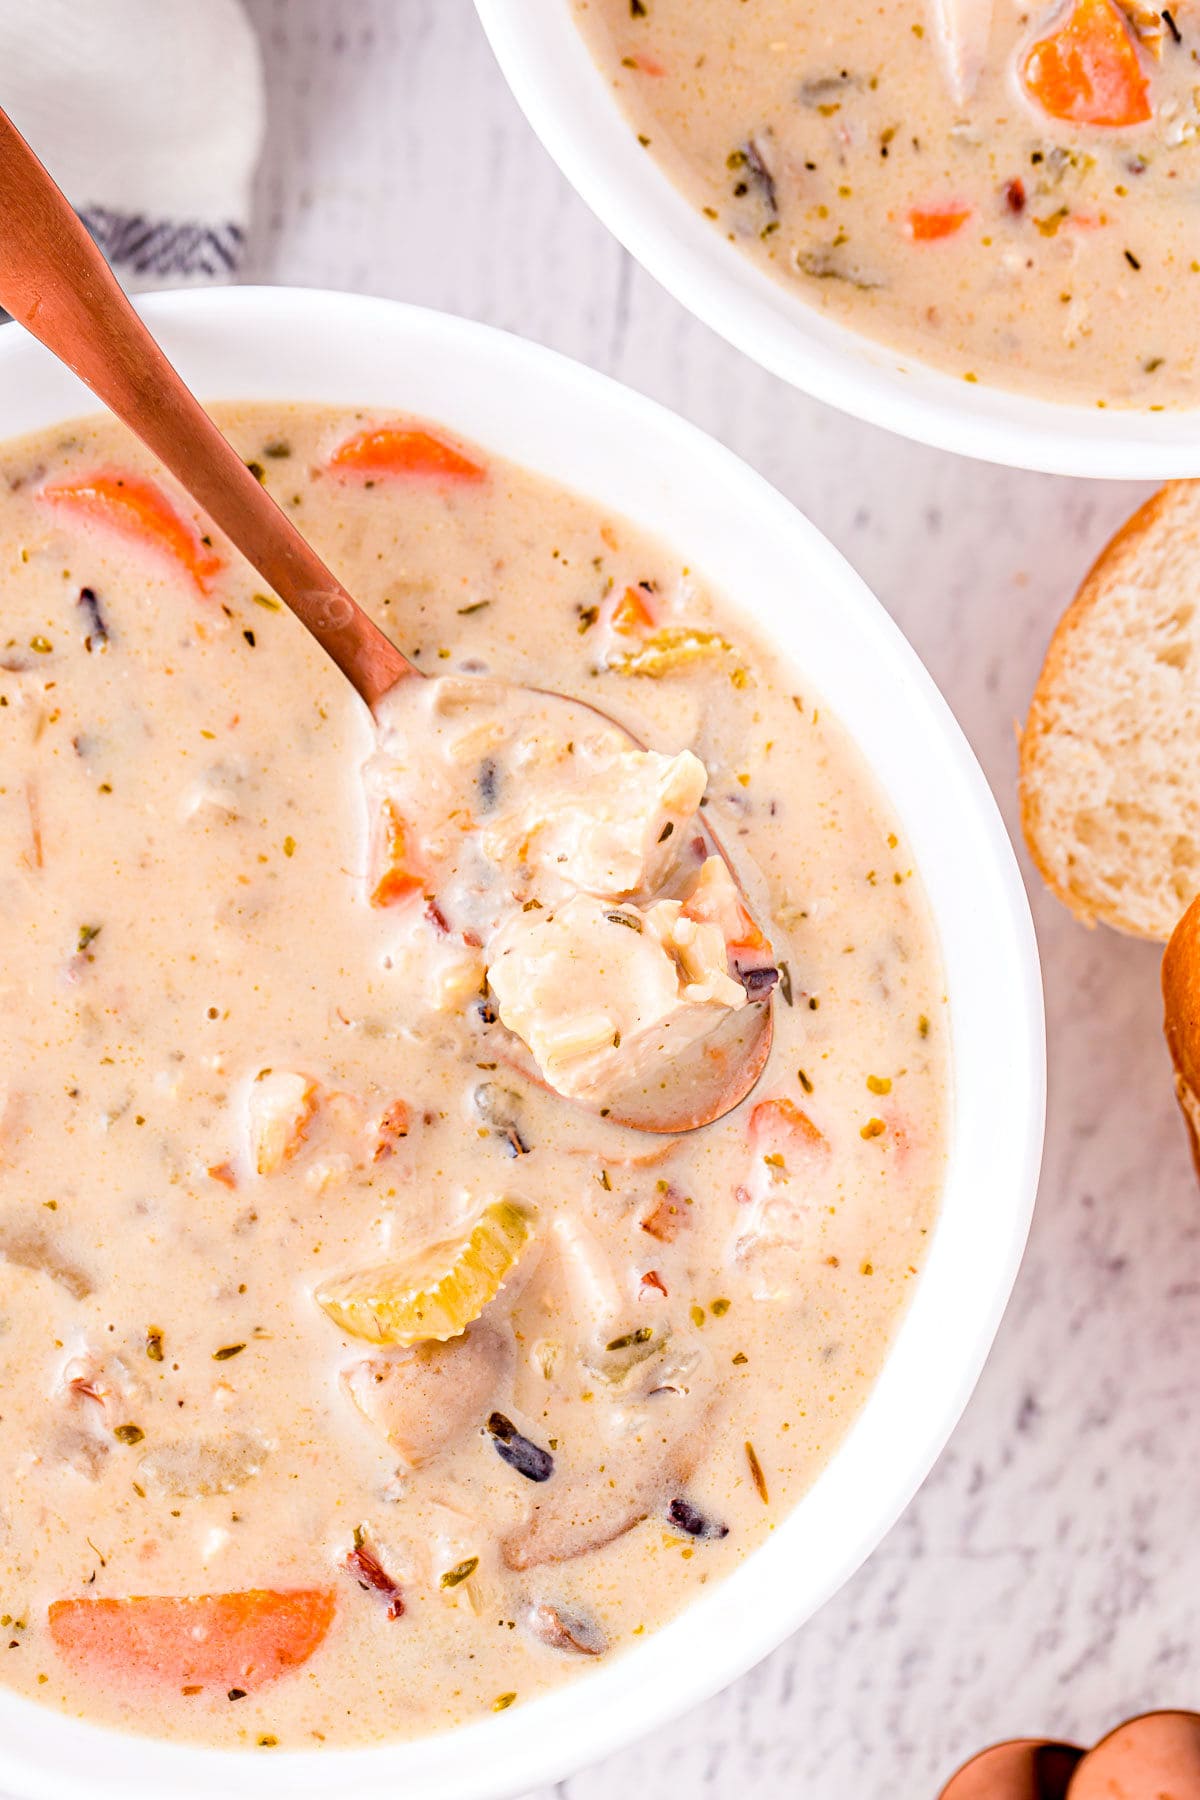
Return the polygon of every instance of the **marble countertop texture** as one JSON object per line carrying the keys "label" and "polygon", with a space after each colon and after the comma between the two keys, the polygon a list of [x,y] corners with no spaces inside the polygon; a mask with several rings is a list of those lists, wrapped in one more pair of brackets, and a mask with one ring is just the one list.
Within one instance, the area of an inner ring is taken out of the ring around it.
{"label": "marble countertop texture", "polygon": [[[672,1800],[683,1793],[774,1800],[932,1800],[958,1761],[987,1742],[1015,1734],[1063,1735],[1086,1742],[1139,1708],[1196,1704],[1200,1635],[1200,1541],[1197,1536],[1200,1312],[1200,1205],[1161,1041],[1157,949],[1075,923],[1042,890],[1022,850],[1046,975],[1050,1064],[1049,1128],[1041,1193],[1026,1261],[987,1370],[961,1424],[914,1504],[862,1570],[803,1630],[717,1700],[554,1790],[566,1800]],[[246,278],[347,288],[419,302],[514,330],[585,361],[666,403],[729,445],[788,495],[848,555],[905,631],[953,706],[989,778],[1017,838],[1015,722],[1024,712],[1051,628],[1096,550],[1147,489],[1012,473],[912,446],[809,401],[751,364],[690,317],[640,271],[574,195],[533,137],[502,81],[468,0],[246,0],[265,47],[270,119]]]}

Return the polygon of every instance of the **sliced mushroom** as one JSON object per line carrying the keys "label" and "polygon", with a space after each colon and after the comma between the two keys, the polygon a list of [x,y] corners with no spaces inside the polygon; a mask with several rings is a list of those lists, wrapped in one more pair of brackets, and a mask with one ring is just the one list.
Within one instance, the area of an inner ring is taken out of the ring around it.
{"label": "sliced mushroom", "polygon": [[591,1657],[601,1656],[608,1647],[605,1635],[594,1621],[552,1604],[543,1602],[530,1605],[524,1616],[524,1624],[530,1635],[549,1648]]}
{"label": "sliced mushroom", "polygon": [[654,1504],[641,1489],[623,1491],[579,1480],[551,1489],[547,1502],[534,1506],[529,1522],[505,1538],[502,1547],[503,1560],[509,1568],[521,1571],[552,1562],[562,1562],[600,1548],[626,1533],[648,1516]]}
{"label": "sliced mushroom", "polygon": [[12,1220],[0,1221],[0,1259],[14,1266],[44,1274],[77,1300],[86,1298],[94,1290],[90,1277],[63,1255],[49,1237],[37,1228],[20,1225]]}
{"label": "sliced mushroom", "polygon": [[547,1484],[544,1498],[534,1502],[528,1522],[509,1534],[502,1544],[502,1558],[509,1568],[520,1571],[553,1562],[562,1562],[603,1547],[634,1527],[654,1511],[664,1507],[672,1492],[689,1478],[703,1452],[704,1425],[679,1437],[673,1399],[663,1396],[658,1425],[623,1441],[604,1471]]}
{"label": "sliced mushroom", "polygon": [[513,1351],[508,1334],[478,1322],[462,1335],[444,1343],[431,1342],[377,1356],[354,1365],[343,1373],[341,1384],[359,1411],[411,1468],[421,1466],[449,1447],[486,1416],[493,1398],[509,1377]]}
{"label": "sliced mushroom", "polygon": [[182,1439],[156,1446],[141,1457],[138,1473],[150,1491],[175,1498],[189,1498],[232,1493],[259,1475],[270,1449],[258,1436],[235,1431],[219,1437]]}

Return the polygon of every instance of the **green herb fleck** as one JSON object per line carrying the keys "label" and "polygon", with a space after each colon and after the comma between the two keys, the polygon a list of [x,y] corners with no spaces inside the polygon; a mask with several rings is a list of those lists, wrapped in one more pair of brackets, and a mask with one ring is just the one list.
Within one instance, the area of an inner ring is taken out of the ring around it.
{"label": "green herb fleck", "polygon": [[246,1347],[245,1343],[237,1343],[220,1348],[213,1353],[213,1359],[222,1362],[231,1359],[243,1351]]}
{"label": "green herb fleck", "polygon": [[608,922],[623,926],[639,934],[644,930],[641,921],[636,917],[617,910],[606,912],[604,916]]}
{"label": "green herb fleck", "polygon": [[444,1589],[453,1589],[469,1578],[474,1572],[478,1566],[479,1556],[472,1556],[465,1559],[451,1569],[443,1573],[440,1578],[440,1586]]}
{"label": "green herb fleck", "polygon": [[645,1325],[634,1331],[618,1337],[608,1343],[606,1347],[607,1351],[612,1352],[618,1351],[649,1342],[653,1335],[652,1327]]}
{"label": "green herb fleck", "polygon": [[114,1430],[114,1436],[124,1444],[132,1446],[142,1441],[145,1435],[141,1427],[131,1422],[117,1426]]}

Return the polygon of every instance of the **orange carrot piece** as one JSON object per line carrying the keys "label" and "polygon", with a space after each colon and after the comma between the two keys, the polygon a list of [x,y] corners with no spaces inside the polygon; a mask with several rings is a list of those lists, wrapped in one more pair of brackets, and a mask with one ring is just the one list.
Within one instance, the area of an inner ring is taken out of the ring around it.
{"label": "orange carrot piece", "polygon": [[138,1682],[237,1688],[249,1693],[306,1662],[325,1638],[336,1611],[336,1596],[331,1589],[254,1590],[199,1596],[88,1597],[53,1601],[48,1610],[49,1633],[59,1653],[89,1674]]}
{"label": "orange carrot piece", "polygon": [[392,1155],[398,1143],[408,1136],[410,1119],[408,1106],[403,1099],[398,1099],[391,1104],[383,1114],[379,1122],[372,1160],[377,1163]]}
{"label": "orange carrot piece", "polygon": [[201,593],[208,594],[212,581],[224,568],[224,559],[178,511],[160,486],[142,476],[116,471],[101,471],[87,477],[62,479],[41,488],[40,499],[108,528],[168,558],[190,578]]}
{"label": "orange carrot piece", "polygon": [[703,877],[682,908],[682,916],[704,923],[715,924],[722,930],[729,954],[762,951],[770,947],[767,939],[743,903],[731,878],[723,872],[710,879]]}
{"label": "orange carrot piece", "polygon": [[678,1189],[667,1183],[660,1183],[655,1203],[652,1208],[641,1220],[641,1228],[658,1241],[664,1243],[673,1243],[680,1231],[689,1225],[688,1202]]}
{"label": "orange carrot piece", "polygon": [[1023,60],[1021,77],[1025,90],[1047,115],[1058,120],[1104,127],[1126,127],[1148,121],[1152,116],[1147,78],[1127,23],[1113,0],[1075,0],[1065,23],[1056,31],[1034,42]]}
{"label": "orange carrot piece", "polygon": [[422,428],[396,425],[365,430],[335,448],[330,458],[330,467],[340,473],[376,477],[434,478],[442,480],[477,482],[486,478],[486,468],[469,458],[447,441]]}
{"label": "orange carrot piece", "polygon": [[609,622],[612,630],[623,635],[640,635],[652,629],[656,623],[654,614],[649,606],[642,590],[629,585],[613,606]]}
{"label": "orange carrot piece", "polygon": [[769,1139],[780,1149],[786,1149],[809,1156],[826,1153],[829,1148],[828,1140],[807,1115],[789,1099],[785,1097],[760,1102],[752,1110],[749,1121],[751,1134],[757,1138]]}
{"label": "orange carrot piece", "polygon": [[945,239],[957,232],[971,215],[972,207],[960,203],[946,203],[911,207],[906,218],[906,232],[914,242],[927,242]]}
{"label": "orange carrot piece", "polygon": [[406,849],[407,827],[394,802],[387,800],[384,805],[384,823],[385,843],[383,868],[371,896],[371,905],[381,907],[395,905],[422,891],[423,879],[409,864]]}

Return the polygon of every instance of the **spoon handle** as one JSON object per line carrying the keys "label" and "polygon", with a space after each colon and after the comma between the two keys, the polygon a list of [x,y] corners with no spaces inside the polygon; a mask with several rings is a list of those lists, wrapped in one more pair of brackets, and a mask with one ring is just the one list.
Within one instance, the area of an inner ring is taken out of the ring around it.
{"label": "spoon handle", "polygon": [[70,204],[7,116],[0,110],[0,304],[75,373],[154,453],[302,622],[371,708],[403,676],[419,673],[359,607],[267,493],[192,394],[142,322]]}

